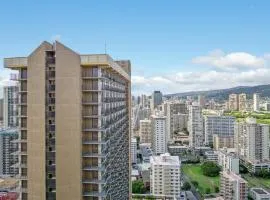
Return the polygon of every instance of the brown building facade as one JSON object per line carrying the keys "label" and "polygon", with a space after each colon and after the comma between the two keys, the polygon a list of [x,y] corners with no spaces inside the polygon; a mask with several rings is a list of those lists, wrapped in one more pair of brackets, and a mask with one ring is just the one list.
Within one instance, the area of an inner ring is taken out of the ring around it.
{"label": "brown building facade", "polygon": [[114,61],[108,54],[88,55],[80,55],[58,42],[51,44],[44,41],[30,56],[17,58],[6,58],[4,62],[5,67],[19,71],[19,125],[20,129],[19,160],[19,171],[21,182],[21,198],[32,200],[51,200],[56,199],[75,200],[129,199],[130,193],[129,179],[130,175],[130,69],[130,62],[126,60],[122,61]]}

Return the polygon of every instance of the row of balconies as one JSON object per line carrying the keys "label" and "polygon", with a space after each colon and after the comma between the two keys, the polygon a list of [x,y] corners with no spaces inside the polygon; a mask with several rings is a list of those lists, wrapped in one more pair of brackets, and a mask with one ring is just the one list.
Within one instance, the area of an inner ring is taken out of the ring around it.
{"label": "row of balconies", "polygon": [[125,105],[124,106],[120,106],[115,108],[106,108],[106,109],[103,107],[102,106],[101,114],[105,115],[109,115],[117,112],[127,108]]}
{"label": "row of balconies", "polygon": [[102,100],[102,102],[106,103],[119,102],[125,102],[126,100],[126,98],[124,97],[103,97]]}
{"label": "row of balconies", "polygon": [[101,77],[107,80],[107,81],[111,81],[116,82],[123,85],[125,84],[125,80],[119,76],[117,76],[111,73],[106,72],[102,72],[101,75]]}
{"label": "row of balconies", "polygon": [[102,90],[113,91],[113,92],[124,93],[126,92],[125,88],[121,89],[123,88],[111,87],[113,86],[107,86],[103,85],[102,88]]}

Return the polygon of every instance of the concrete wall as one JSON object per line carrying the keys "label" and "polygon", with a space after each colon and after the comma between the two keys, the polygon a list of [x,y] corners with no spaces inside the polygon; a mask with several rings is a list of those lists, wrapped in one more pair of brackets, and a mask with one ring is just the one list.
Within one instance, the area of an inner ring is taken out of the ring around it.
{"label": "concrete wall", "polygon": [[27,133],[28,157],[27,169],[28,177],[28,199],[31,200],[46,200],[46,179],[45,156],[45,136],[46,138],[45,131],[45,51],[53,48],[49,43],[44,42],[29,56],[28,61],[28,82],[27,87],[28,91],[27,95],[28,105]]}
{"label": "concrete wall", "polygon": [[56,41],[56,119],[56,179],[56,186],[57,192],[56,199],[74,200],[74,199],[78,200],[82,199],[81,178],[81,146],[82,134],[81,130],[82,126],[81,119],[81,77],[80,56]]}

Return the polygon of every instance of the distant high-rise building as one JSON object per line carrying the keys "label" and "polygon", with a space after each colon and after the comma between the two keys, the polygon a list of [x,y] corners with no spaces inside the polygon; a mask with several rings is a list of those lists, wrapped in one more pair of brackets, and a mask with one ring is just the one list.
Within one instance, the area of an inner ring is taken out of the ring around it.
{"label": "distant high-rise building", "polygon": [[270,111],[270,103],[265,103],[265,109],[266,111]]}
{"label": "distant high-rise building", "polygon": [[139,132],[140,139],[140,143],[150,143],[152,142],[151,127],[151,121],[148,119],[143,119],[145,120],[140,120],[140,134]]}
{"label": "distant high-rise building", "polygon": [[18,129],[16,128],[10,128],[6,129],[0,129],[0,174],[3,175],[14,176],[18,174],[18,168],[17,168],[14,166],[12,166],[18,162],[18,157],[17,153],[18,149],[18,143],[16,142],[18,138]]}
{"label": "distant high-rise building", "polygon": [[5,86],[4,89],[3,108],[3,118],[4,126],[5,128],[12,127],[17,127],[18,125],[18,104],[17,105],[18,99],[18,94],[19,90],[18,86]]}
{"label": "distant high-rise building", "polygon": [[238,107],[239,111],[245,111],[246,109],[246,94],[244,93],[240,94],[239,93],[238,102],[239,100],[238,104],[239,103]]}
{"label": "distant high-rise building", "polygon": [[205,144],[208,145],[213,145],[213,137],[214,135],[225,136],[234,136],[234,129],[235,117],[231,116],[223,116],[207,115],[209,116],[204,116],[204,120]]}
{"label": "distant high-rise building", "polygon": [[254,111],[259,111],[260,109],[259,105],[260,101],[260,95],[258,93],[254,93],[253,96],[253,105]]}
{"label": "distant high-rise building", "polygon": [[140,101],[142,108],[149,107],[150,105],[149,106],[149,101],[148,97],[144,94],[142,95],[141,96],[141,103]]}
{"label": "distant high-rise building", "polygon": [[254,161],[258,162],[262,162],[269,161],[269,125],[263,124],[258,124],[256,123],[256,119],[252,118],[247,118],[245,122],[240,122],[236,123],[235,128],[235,140],[234,138],[235,147],[239,156],[243,157],[247,161],[255,162]]}
{"label": "distant high-rise building", "polygon": [[22,200],[29,199],[63,199],[67,200],[82,199],[130,199],[130,145],[131,141],[130,132],[130,86],[130,62],[126,60],[117,62],[106,54],[95,54],[81,55],[66,47],[57,41],[53,44],[44,42],[27,57],[5,58],[4,63],[5,67],[19,71],[20,92],[19,125],[19,166],[21,193],[20,197]]}
{"label": "distant high-rise building", "polygon": [[177,114],[173,114],[173,127],[172,132],[174,133],[176,131],[182,131],[186,129],[187,129],[188,125],[188,114],[185,114],[179,113]]}
{"label": "distant high-rise building", "polygon": [[166,117],[161,115],[152,115],[151,118],[151,128],[152,142],[152,146],[153,152],[155,155],[159,155],[167,152],[167,134],[166,121]]}
{"label": "distant high-rise building", "polygon": [[229,106],[229,110],[230,110],[234,111],[239,110],[238,96],[239,98],[238,94],[230,94],[229,97],[229,104],[228,102]]}
{"label": "distant high-rise building", "polygon": [[156,156],[150,157],[150,162],[151,166],[150,171],[150,190],[151,194],[161,196],[172,199],[177,198],[180,196],[180,190],[181,186],[180,185],[181,181],[180,177],[181,177],[179,156],[172,156],[168,153],[164,154],[159,155],[161,156]]}
{"label": "distant high-rise building", "polygon": [[136,138],[131,138],[131,162],[133,163],[137,163],[137,142]]}
{"label": "distant high-rise building", "polygon": [[241,176],[234,173],[232,172],[224,171],[222,172],[221,172],[220,191],[221,196],[225,199],[228,200],[244,200],[248,199],[248,185],[247,181],[242,178],[241,177]]}
{"label": "distant high-rise building", "polygon": [[189,113],[188,123],[189,139],[189,145],[192,147],[200,147],[204,145],[204,140],[203,121],[202,111],[201,107],[197,104],[193,104],[188,107]]}
{"label": "distant high-rise building", "polygon": [[0,121],[3,121],[3,99],[0,99]]}
{"label": "distant high-rise building", "polygon": [[162,96],[163,96],[161,92],[159,91],[154,91],[152,95],[152,102],[151,106],[152,104],[151,109],[153,110],[159,105],[161,105],[162,101]]}
{"label": "distant high-rise building", "polygon": [[218,157],[218,163],[222,168],[223,171],[231,171],[235,173],[235,174],[239,174],[239,157],[234,154],[233,152],[229,152],[226,147],[223,149],[219,149],[221,150],[217,151]]}
{"label": "distant high-rise building", "polygon": [[173,139],[173,135],[174,129],[173,131],[174,123],[173,118],[175,114],[181,113],[182,114],[186,114],[187,112],[187,108],[186,104],[178,101],[172,101],[168,102],[164,102],[164,113],[167,118],[167,135],[168,133],[167,139],[168,141]]}
{"label": "distant high-rise building", "polygon": [[198,96],[198,101],[199,105],[203,108],[205,107],[205,102],[206,104],[205,100],[205,96],[201,95]]}

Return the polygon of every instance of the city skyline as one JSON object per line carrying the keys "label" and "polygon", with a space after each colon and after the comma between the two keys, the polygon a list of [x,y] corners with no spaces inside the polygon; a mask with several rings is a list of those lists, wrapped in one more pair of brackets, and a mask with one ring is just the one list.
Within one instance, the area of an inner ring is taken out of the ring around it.
{"label": "city skyline", "polygon": [[[79,52],[108,53],[115,58],[128,57],[133,61],[132,80],[133,86],[132,90],[135,95],[143,93],[149,94],[158,87],[164,94],[196,90],[218,89],[246,85],[269,84],[268,78],[270,74],[269,61],[269,49],[270,41],[268,37],[270,30],[265,24],[269,24],[269,1],[239,1],[213,2],[209,3],[193,1],[189,2],[173,2],[169,4],[165,2],[131,2],[117,1],[112,4],[108,3],[104,4],[84,1],[80,4],[64,4],[60,1],[51,6],[49,1],[37,4],[29,2],[19,2],[14,5],[10,2],[3,2],[0,21],[4,31],[0,32],[0,59],[14,55],[28,55],[35,46],[44,40],[59,40]],[[8,82],[9,71],[3,69],[3,61],[0,65],[0,81],[1,95],[3,84]],[[49,17],[45,17],[38,11],[44,7],[51,8]],[[9,7],[16,11],[16,15],[11,14]],[[94,8],[89,11],[89,7]],[[86,34],[82,34],[82,29]]]}

